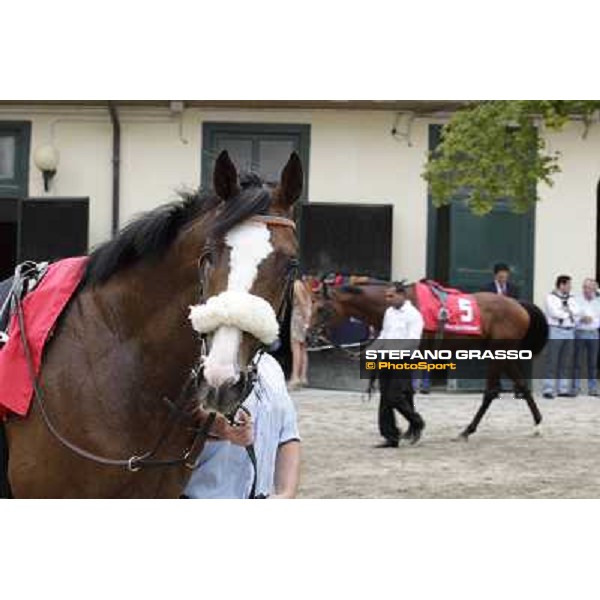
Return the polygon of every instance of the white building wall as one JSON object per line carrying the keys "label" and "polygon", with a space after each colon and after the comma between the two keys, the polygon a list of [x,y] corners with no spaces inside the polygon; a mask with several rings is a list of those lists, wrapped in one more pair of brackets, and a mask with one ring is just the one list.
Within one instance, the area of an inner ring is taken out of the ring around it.
{"label": "white building wall", "polygon": [[[0,120],[22,120],[31,122],[31,146],[29,172],[29,196],[90,196],[90,239],[92,244],[108,238],[110,234],[112,202],[111,196],[112,184],[111,159],[112,145],[112,128],[106,110],[17,106],[19,107],[0,107]],[[49,193],[44,192],[42,176],[35,166],[33,160],[33,154],[36,147],[52,142],[60,152],[60,162]]]}
{"label": "white building wall", "polygon": [[[425,183],[420,176],[427,147],[427,127],[425,121],[419,120],[413,128],[411,147],[393,138],[390,133],[395,117],[394,113],[377,111],[293,110],[220,110],[186,109],[182,123],[165,109],[121,108],[121,225],[139,213],[174,198],[176,190],[185,187],[197,187],[200,181],[202,123],[208,121],[311,124],[309,177],[309,200],[328,202],[394,203],[393,276],[411,279],[421,278],[425,274],[427,205]],[[14,108],[0,107],[0,119],[24,119],[32,121],[32,151],[40,144],[52,141],[60,152],[60,164],[49,194],[59,196],[90,196],[90,245],[94,246],[110,237],[112,204],[111,193],[111,173],[112,129],[107,109],[88,109],[20,106]],[[42,179],[32,162],[30,169],[30,196],[43,195]]]}
{"label": "white building wall", "polygon": [[[119,112],[122,124],[121,225],[140,212],[157,206],[175,197],[175,191],[182,187],[197,187],[200,181],[202,122],[210,121],[311,124],[309,177],[309,200],[323,202],[394,203],[393,277],[414,280],[425,275],[427,240],[427,186],[421,175],[428,147],[428,118],[415,119],[409,145],[390,136],[396,114],[383,111],[297,110],[225,110],[185,109],[182,123],[165,109],[121,108]],[[554,187],[540,189],[542,200],[536,210],[534,298],[541,303],[558,273],[571,273],[578,288],[583,277],[595,275],[596,211],[596,188],[600,174],[600,125],[593,126],[586,140],[581,138],[582,125],[574,122],[561,132],[547,135],[551,149],[561,151],[562,173],[556,175]],[[60,151],[60,163],[50,194],[58,196],[90,196],[90,242],[92,246],[109,238],[111,228],[112,128],[107,110],[103,108],[39,107],[21,105],[17,107],[0,107],[0,120],[28,120],[32,122],[31,152],[40,144],[52,141]],[[30,196],[43,195],[42,178],[32,162],[30,166]]]}
{"label": "white building wall", "polygon": [[411,146],[392,137],[390,133],[394,120],[394,114],[375,112],[327,112],[323,111],[314,116],[312,123],[311,146],[310,199],[314,201],[381,203],[392,203],[394,207],[392,262],[392,277],[414,280],[425,276],[427,240],[427,186],[421,175],[427,151],[428,135],[427,123],[423,120],[418,120],[412,125]]}
{"label": "white building wall", "polygon": [[561,173],[555,174],[553,187],[543,186],[539,189],[541,200],[537,206],[535,236],[535,266],[534,299],[537,303],[542,303],[546,294],[553,288],[557,274],[567,274],[573,276],[574,290],[579,292],[584,277],[596,277],[596,259],[597,186],[600,176],[600,124],[593,125],[586,138],[582,138],[583,128],[581,123],[574,122],[558,133],[545,133],[549,150],[560,152]]}

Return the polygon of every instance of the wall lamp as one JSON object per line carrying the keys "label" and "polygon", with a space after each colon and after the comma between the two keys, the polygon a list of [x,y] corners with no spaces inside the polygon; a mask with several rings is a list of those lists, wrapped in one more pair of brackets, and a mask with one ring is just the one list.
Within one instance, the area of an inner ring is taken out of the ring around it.
{"label": "wall lamp", "polygon": [[40,146],[35,150],[33,158],[36,166],[42,173],[44,184],[44,189],[47,193],[49,191],[50,183],[56,173],[59,160],[59,152],[53,145],[49,144]]}

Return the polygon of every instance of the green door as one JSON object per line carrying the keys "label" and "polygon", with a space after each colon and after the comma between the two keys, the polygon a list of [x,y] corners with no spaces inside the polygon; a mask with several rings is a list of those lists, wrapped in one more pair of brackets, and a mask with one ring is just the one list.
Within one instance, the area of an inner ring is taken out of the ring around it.
{"label": "green door", "polygon": [[[533,292],[533,270],[535,209],[523,215],[512,213],[507,203],[500,202],[491,213],[482,217],[473,215],[464,202],[456,201],[445,207],[436,209],[429,198],[427,276],[452,286],[471,292],[481,291],[483,285],[493,280],[493,265],[502,261],[510,266],[512,280],[519,288],[521,298],[531,300]],[[472,380],[464,380],[454,383],[457,389],[482,389],[482,381]],[[439,141],[441,126],[432,124],[429,137],[430,149],[434,149]]]}
{"label": "green door", "polygon": [[449,256],[449,283],[453,286],[472,292],[478,291],[493,278],[493,265],[498,262],[503,262],[511,266],[511,279],[519,288],[521,298],[532,299],[534,219],[533,212],[523,215],[513,214],[507,204],[498,205],[491,214],[481,217],[473,215],[464,203],[455,203],[450,207]]}
{"label": "green door", "polygon": [[[532,299],[533,286],[534,231],[535,213],[534,209],[525,214],[516,214],[511,212],[507,203],[500,202],[491,213],[482,217],[473,215],[464,203],[457,201],[437,210],[429,200],[427,276],[470,292],[479,291],[484,284],[492,280],[494,263],[503,262],[510,266],[514,283],[519,287],[521,298]],[[441,126],[433,124],[430,128],[430,148],[434,150],[439,140]]]}

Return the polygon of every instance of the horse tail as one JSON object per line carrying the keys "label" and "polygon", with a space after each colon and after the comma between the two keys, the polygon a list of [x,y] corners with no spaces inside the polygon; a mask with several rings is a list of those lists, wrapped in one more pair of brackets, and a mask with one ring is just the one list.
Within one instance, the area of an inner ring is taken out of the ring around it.
{"label": "horse tail", "polygon": [[528,313],[530,322],[526,333],[520,343],[520,348],[523,349],[531,350],[534,356],[540,353],[544,347],[548,339],[548,333],[549,333],[547,321],[545,316],[541,309],[536,305],[532,303],[524,301],[518,301]]}

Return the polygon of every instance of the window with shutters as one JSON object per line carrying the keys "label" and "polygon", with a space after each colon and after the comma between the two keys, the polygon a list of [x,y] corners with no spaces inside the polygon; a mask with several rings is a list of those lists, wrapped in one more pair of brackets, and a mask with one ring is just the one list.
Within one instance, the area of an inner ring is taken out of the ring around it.
{"label": "window with shutters", "polygon": [[0,121],[0,198],[9,198],[26,197],[28,190],[28,177],[30,134],[30,122]]}
{"label": "window with shutters", "polygon": [[255,171],[267,182],[278,182],[283,168],[292,152],[297,152],[302,160],[305,178],[302,196],[304,202],[308,197],[308,173],[310,138],[310,125],[294,124],[270,124],[248,123],[208,122],[203,124],[202,139],[202,186],[206,188],[212,187],[211,179],[215,159],[222,150],[227,150],[239,171]]}

